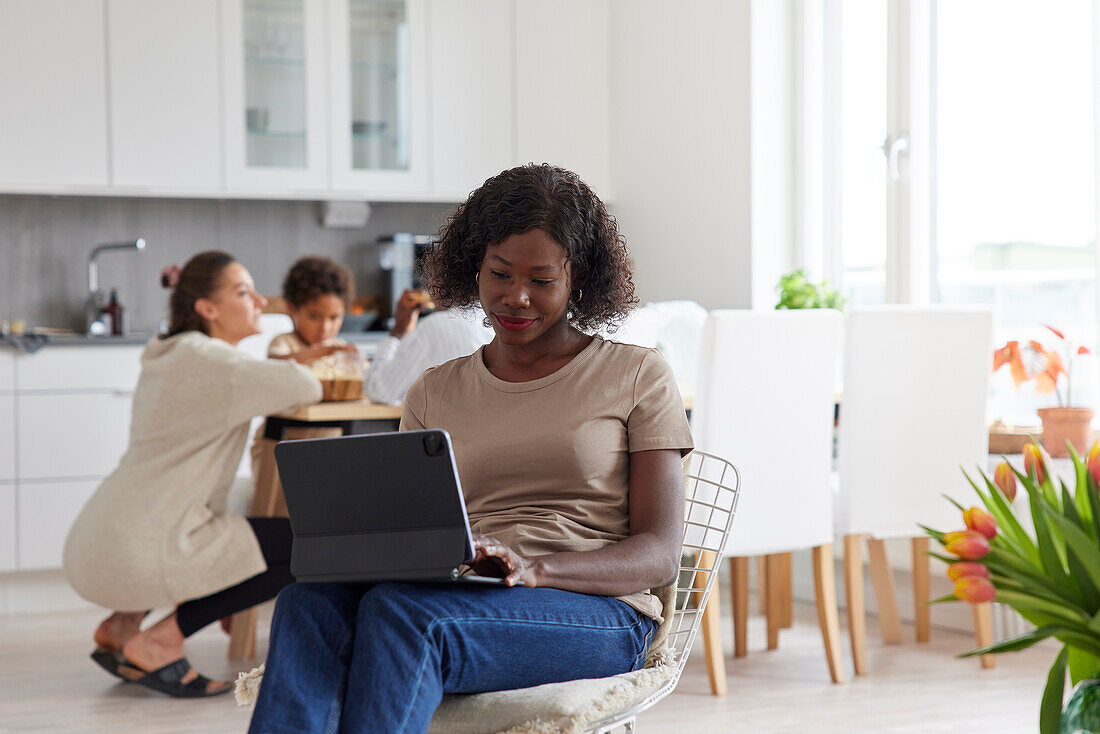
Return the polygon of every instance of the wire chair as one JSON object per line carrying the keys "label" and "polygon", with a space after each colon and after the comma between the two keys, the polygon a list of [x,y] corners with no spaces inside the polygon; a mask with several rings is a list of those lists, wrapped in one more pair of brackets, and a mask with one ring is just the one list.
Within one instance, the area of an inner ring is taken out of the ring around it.
{"label": "wire chair", "polygon": [[722,458],[695,450],[684,459],[685,505],[683,556],[694,556],[691,565],[681,565],[676,587],[675,608],[667,641],[676,658],[676,669],[671,678],[659,688],[631,707],[590,725],[586,732],[590,734],[609,734],[620,727],[626,732],[636,732],[636,717],[672,692],[680,679],[700,626],[704,609],[718,571],[732,524],[740,492],[740,474],[734,465]]}

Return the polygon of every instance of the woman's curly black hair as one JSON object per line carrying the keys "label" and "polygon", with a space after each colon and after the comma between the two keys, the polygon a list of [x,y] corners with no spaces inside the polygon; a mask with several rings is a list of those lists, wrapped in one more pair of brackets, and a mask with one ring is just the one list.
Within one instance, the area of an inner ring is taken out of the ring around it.
{"label": "woman's curly black hair", "polygon": [[331,294],[338,296],[344,301],[346,309],[354,298],[354,285],[350,270],[331,258],[318,256],[305,256],[296,261],[285,277],[282,288],[284,300],[295,308],[299,308],[320,296]]}
{"label": "woman's curly black hair", "polygon": [[638,302],[634,292],[631,261],[615,221],[596,194],[575,173],[547,164],[528,164],[507,170],[489,179],[460,204],[439,233],[438,243],[426,253],[421,263],[422,277],[435,301],[444,307],[470,307],[480,302],[476,277],[489,245],[498,244],[510,236],[540,228],[564,248],[571,264],[573,297],[568,318],[570,324],[585,332],[605,327],[615,328]]}

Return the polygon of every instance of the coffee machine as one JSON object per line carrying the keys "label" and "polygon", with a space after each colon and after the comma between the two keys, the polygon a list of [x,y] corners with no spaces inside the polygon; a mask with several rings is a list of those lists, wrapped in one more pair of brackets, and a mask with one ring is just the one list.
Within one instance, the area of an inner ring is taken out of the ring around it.
{"label": "coffee machine", "polygon": [[405,289],[422,288],[428,287],[419,278],[419,265],[425,253],[435,241],[434,235],[420,235],[408,233],[396,233],[377,239],[376,246],[379,268],[383,286],[383,304],[389,310],[382,316],[386,319],[391,319],[395,313],[397,301]]}

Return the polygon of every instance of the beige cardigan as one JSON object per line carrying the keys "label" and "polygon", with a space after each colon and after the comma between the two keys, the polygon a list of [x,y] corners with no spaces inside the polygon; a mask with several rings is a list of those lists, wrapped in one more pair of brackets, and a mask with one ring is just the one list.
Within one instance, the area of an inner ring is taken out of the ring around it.
{"label": "beige cardigan", "polygon": [[192,330],[167,339],[151,338],[142,355],[142,372],[135,392],[129,446],[116,470],[107,477],[80,513],[65,542],[64,567],[71,586],[85,599],[113,610],[136,611],[176,604],[226,588],[267,570],[258,544],[245,518],[224,513],[225,500],[243,452],[250,418],[321,400],[321,386],[308,369],[290,360],[257,360],[227,343]]}

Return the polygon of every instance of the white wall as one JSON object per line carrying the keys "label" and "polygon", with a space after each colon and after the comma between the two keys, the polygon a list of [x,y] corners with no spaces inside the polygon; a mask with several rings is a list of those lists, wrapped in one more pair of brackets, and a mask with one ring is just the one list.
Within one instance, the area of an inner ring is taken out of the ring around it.
{"label": "white wall", "polygon": [[614,210],[635,261],[638,296],[644,301],[692,297],[708,308],[749,307],[751,298],[750,195],[750,0],[697,0],[691,3],[670,3],[665,0],[612,0],[610,24],[611,174],[617,196]]}

